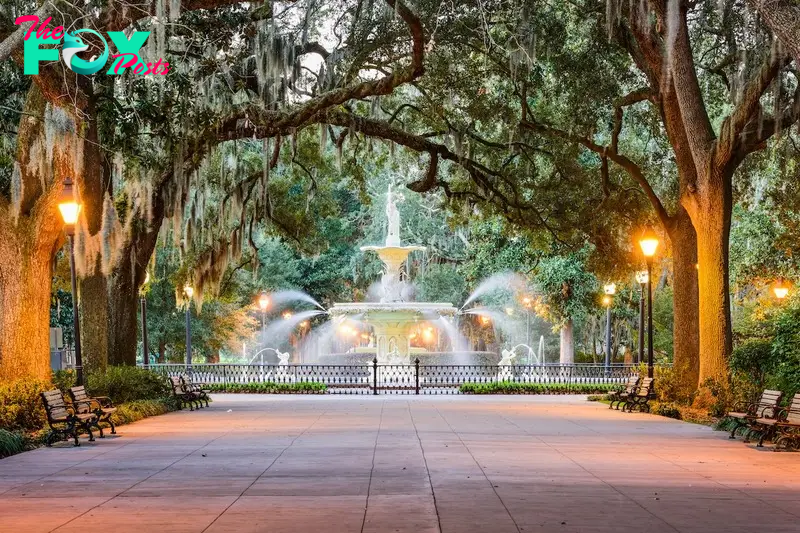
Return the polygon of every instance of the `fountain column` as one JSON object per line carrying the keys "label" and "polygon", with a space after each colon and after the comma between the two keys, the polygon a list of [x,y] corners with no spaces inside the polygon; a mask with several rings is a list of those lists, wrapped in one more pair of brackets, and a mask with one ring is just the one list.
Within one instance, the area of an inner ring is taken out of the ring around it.
{"label": "fountain column", "polygon": [[410,352],[409,325],[407,321],[384,321],[380,320],[372,323],[376,341],[376,356],[380,365],[406,365],[411,363]]}

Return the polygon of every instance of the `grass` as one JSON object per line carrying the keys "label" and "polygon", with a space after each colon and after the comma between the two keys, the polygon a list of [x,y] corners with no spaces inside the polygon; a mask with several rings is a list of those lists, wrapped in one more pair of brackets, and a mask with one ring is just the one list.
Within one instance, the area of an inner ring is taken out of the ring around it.
{"label": "grass", "polygon": [[22,432],[10,431],[4,429],[0,429],[0,458],[7,457],[21,452],[27,450],[27,440]]}
{"label": "grass", "polygon": [[465,383],[460,386],[460,392],[466,394],[604,394],[616,389],[619,386],[615,384],[591,384],[579,383],[575,384],[559,383],[541,384],[543,383],[521,383],[504,381],[502,382],[480,383]]}
{"label": "grass", "polygon": [[282,383],[266,382],[261,383],[244,383],[210,384],[204,387],[212,392],[225,393],[245,393],[268,394],[321,394],[326,392],[327,387],[324,383],[315,382]]}

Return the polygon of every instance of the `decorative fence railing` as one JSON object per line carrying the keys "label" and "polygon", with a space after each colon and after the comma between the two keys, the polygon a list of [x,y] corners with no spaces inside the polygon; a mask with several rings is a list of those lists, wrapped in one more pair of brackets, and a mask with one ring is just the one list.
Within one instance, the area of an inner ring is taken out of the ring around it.
{"label": "decorative fence railing", "polygon": [[371,363],[363,365],[304,365],[216,364],[165,364],[149,365],[150,369],[170,375],[189,375],[194,382],[206,384],[241,384],[270,382],[284,384],[307,383],[324,383],[328,393],[351,394],[458,394],[465,383],[484,385],[501,382],[506,383],[540,385],[544,392],[548,391],[585,393],[595,385],[599,389],[622,384],[640,369],[635,365],[615,365],[609,366],[586,364],[564,365],[559,364],[499,366],[495,365],[424,365],[417,363],[409,365],[382,365]]}

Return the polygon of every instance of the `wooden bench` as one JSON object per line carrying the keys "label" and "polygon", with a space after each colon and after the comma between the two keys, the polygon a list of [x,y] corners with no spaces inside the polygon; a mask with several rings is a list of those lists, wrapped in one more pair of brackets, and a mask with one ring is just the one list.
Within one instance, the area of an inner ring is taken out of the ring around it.
{"label": "wooden bench", "polygon": [[74,446],[80,446],[78,438],[81,429],[87,431],[90,442],[95,440],[90,427],[96,424],[97,416],[93,413],[77,413],[72,406],[67,405],[60,390],[56,390],[42,392],[41,396],[45,410],[50,431],[46,438],[45,444],[49,447],[57,440],[66,440],[71,436],[74,440]]}
{"label": "wooden bench", "polygon": [[778,410],[777,414],[773,417],[765,418],[767,417],[758,418],[752,421],[753,426],[761,431],[761,435],[757,446],[762,448],[764,440],[770,440],[775,444],[776,450],[781,448],[788,449],[797,448],[800,444],[800,393],[796,393],[786,408]]}
{"label": "wooden bench", "polygon": [[732,421],[733,425],[729,438],[734,439],[738,430],[751,427],[754,421],[758,419],[775,419],[779,411],[779,407],[783,394],[781,391],[765,389],[757,402],[749,404],[740,404],[734,407],[733,411],[729,412],[726,416]]}
{"label": "wooden bench", "polygon": [[108,423],[111,428],[111,434],[116,434],[115,426],[111,419],[111,417],[116,410],[110,398],[103,396],[90,397],[87,393],[84,386],[76,386],[69,389],[69,392],[75,412],[79,414],[92,413],[96,414],[96,426],[99,431],[100,438],[104,438],[103,428],[99,425],[102,422]]}
{"label": "wooden bench", "polygon": [[186,376],[180,376],[183,382],[184,390],[188,391],[194,394],[197,394],[200,402],[205,402],[206,407],[210,406],[209,405],[209,395],[211,391],[207,389],[202,388],[202,384],[196,384],[192,382],[191,378],[187,378]]}
{"label": "wooden bench", "polygon": [[640,383],[634,394],[627,397],[622,409],[623,413],[627,409],[630,413],[634,408],[638,408],[641,412],[650,411],[650,407],[649,403],[650,399],[654,397],[654,379],[649,377],[641,379]]}
{"label": "wooden bench", "polygon": [[200,400],[200,395],[187,389],[181,376],[172,376],[169,378],[174,397],[178,400],[178,408],[182,409],[183,406],[187,405],[190,407],[190,411],[194,411],[195,407],[200,408],[201,407]]}
{"label": "wooden bench", "polygon": [[634,375],[629,378],[623,389],[611,392],[609,395],[611,402],[608,409],[614,408],[614,404],[616,403],[616,409],[619,409],[622,404],[632,395],[637,391],[640,380],[639,375]]}

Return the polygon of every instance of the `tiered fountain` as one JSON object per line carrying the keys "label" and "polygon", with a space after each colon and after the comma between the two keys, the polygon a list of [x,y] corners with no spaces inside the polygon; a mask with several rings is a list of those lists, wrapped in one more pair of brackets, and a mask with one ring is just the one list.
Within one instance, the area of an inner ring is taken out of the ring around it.
{"label": "tiered fountain", "polygon": [[410,292],[408,282],[403,279],[403,267],[409,254],[413,251],[425,250],[424,246],[413,245],[403,246],[400,239],[400,216],[397,207],[397,194],[393,193],[390,185],[387,195],[386,215],[388,220],[388,232],[384,246],[364,246],[361,251],[375,251],[383,263],[384,268],[381,280],[381,302],[371,303],[337,303],[328,311],[335,320],[345,320],[349,317],[357,317],[357,320],[372,327],[375,338],[376,357],[379,364],[411,364],[410,336],[416,324],[432,318],[446,320],[456,314],[457,310],[451,303],[415,302],[404,300]]}

